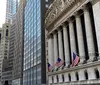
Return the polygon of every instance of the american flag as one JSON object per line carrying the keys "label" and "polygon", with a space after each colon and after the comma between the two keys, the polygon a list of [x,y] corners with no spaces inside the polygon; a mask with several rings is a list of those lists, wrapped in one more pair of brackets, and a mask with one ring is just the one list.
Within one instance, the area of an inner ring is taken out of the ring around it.
{"label": "american flag", "polygon": [[50,64],[49,62],[48,65],[48,71],[51,72],[52,72],[53,68]]}
{"label": "american flag", "polygon": [[59,62],[57,61],[54,66],[54,70],[57,70],[59,66]]}
{"label": "american flag", "polygon": [[76,66],[79,62],[80,59],[79,56],[77,56],[73,51],[73,59],[72,66]]}
{"label": "american flag", "polygon": [[65,62],[58,57],[57,62],[57,66],[59,67],[63,65],[64,63]]}

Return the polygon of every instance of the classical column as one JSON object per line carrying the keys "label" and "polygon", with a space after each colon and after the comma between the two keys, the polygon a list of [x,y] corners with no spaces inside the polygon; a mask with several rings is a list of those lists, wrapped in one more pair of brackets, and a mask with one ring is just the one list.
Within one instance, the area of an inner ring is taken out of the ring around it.
{"label": "classical column", "polygon": [[[92,6],[93,7],[93,11],[94,17],[95,27],[97,39],[98,49],[99,53],[98,53],[100,57],[100,1],[98,0],[97,2],[94,0],[94,2]],[[99,57],[99,59],[100,59],[100,58]]]}
{"label": "classical column", "polygon": [[62,75],[63,74],[58,74],[59,79],[59,83],[63,82]]}
{"label": "classical column", "polygon": [[79,75],[79,80],[82,81],[80,80],[85,80],[85,78],[84,69],[82,69],[78,71]]}
{"label": "classical column", "polygon": [[73,23],[70,18],[69,23],[69,27],[70,39],[71,51],[72,59],[73,61],[73,52],[76,53],[76,47],[75,36]]}
{"label": "classical column", "polygon": [[68,36],[67,32],[68,34],[67,29],[67,28],[66,24],[63,24],[63,31],[64,43],[65,56],[65,60],[66,66],[67,68],[69,64],[70,66],[70,59],[69,49]]}
{"label": "classical column", "polygon": [[48,62],[52,65],[50,66],[54,65],[54,56],[53,43],[53,38],[50,34],[48,41]]}
{"label": "classical column", "polygon": [[52,83],[53,83],[52,80],[52,76],[48,76],[49,78],[49,84]]}
{"label": "classical column", "polygon": [[75,72],[73,72],[69,73],[71,74],[71,81],[76,81],[76,79]]}
{"label": "classical column", "polygon": [[59,50],[59,59],[60,57],[63,61],[64,60],[63,57],[63,45],[62,38],[62,34],[60,29],[58,29],[58,38]]}
{"label": "classical column", "polygon": [[64,76],[64,77],[65,80],[63,81],[68,82],[69,82],[68,73],[65,73]]}
{"label": "classical column", "polygon": [[90,18],[89,11],[87,7],[84,7],[83,12],[84,10],[84,19],[85,23],[86,35],[87,42],[88,50],[87,48],[89,56],[89,61],[90,61],[94,60],[95,54],[94,56],[95,51],[93,38],[92,29]]}
{"label": "classical column", "polygon": [[58,62],[57,61],[58,56],[58,52],[57,41],[57,36],[56,32],[53,33],[54,39],[54,63]]}
{"label": "classical column", "polygon": [[53,77],[54,79],[54,83],[58,83],[57,80],[57,76],[55,75]]}
{"label": "classical column", "polygon": [[78,47],[79,51],[80,61],[80,63],[84,63],[83,62],[85,59],[85,52],[84,45],[83,36],[82,29],[82,25],[80,17],[78,13],[77,12],[75,16],[76,18],[76,27],[77,33],[78,45],[79,49]]}
{"label": "classical column", "polygon": [[89,80],[96,79],[96,77],[95,73],[94,68],[89,68],[87,69],[88,75]]}

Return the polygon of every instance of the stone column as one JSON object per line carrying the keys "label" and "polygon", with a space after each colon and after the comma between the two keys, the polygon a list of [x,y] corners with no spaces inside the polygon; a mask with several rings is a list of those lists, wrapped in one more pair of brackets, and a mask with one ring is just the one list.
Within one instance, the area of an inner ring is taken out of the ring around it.
{"label": "stone column", "polygon": [[54,79],[54,83],[58,83],[57,80],[57,78],[55,74],[53,77]]}
{"label": "stone column", "polygon": [[83,62],[85,59],[85,52],[84,45],[83,36],[82,29],[82,25],[80,17],[78,13],[77,12],[75,16],[76,18],[76,25],[77,35],[78,43],[79,51],[80,63],[84,63]]}
{"label": "stone column", "polygon": [[73,72],[69,73],[71,74],[71,81],[76,81],[76,79],[75,72]]}
{"label": "stone column", "polygon": [[94,68],[89,68],[87,69],[88,75],[89,80],[96,79],[96,77],[95,73]]}
{"label": "stone column", "polygon": [[53,44],[53,37],[51,35],[48,40],[48,61],[51,65],[52,67],[54,64],[54,57]]}
{"label": "stone column", "polygon": [[82,69],[78,71],[79,75],[79,80],[82,81],[80,80],[85,80],[84,70]]}
{"label": "stone column", "polygon": [[75,37],[74,28],[73,24],[71,20],[69,20],[69,27],[70,39],[71,50],[72,60],[73,62],[73,52],[76,53],[76,46]]}
{"label": "stone column", "polygon": [[70,66],[70,59],[69,48],[68,37],[67,32],[68,34],[66,24],[63,24],[63,31],[64,43],[65,56],[65,60],[66,66],[67,68],[69,64]]}
{"label": "stone column", "polygon": [[68,73],[65,73],[64,76],[64,77],[65,80],[63,81],[68,82],[69,82]]}
{"label": "stone column", "polygon": [[63,45],[62,38],[62,34],[60,29],[58,29],[58,38],[59,50],[59,59],[60,57],[63,61],[64,60],[63,57]]}
{"label": "stone column", "polygon": [[[94,0],[93,11],[94,17],[95,27],[97,39],[98,49],[99,53],[98,53],[100,57],[100,1],[98,0],[97,2]],[[95,2],[96,2],[96,3],[95,4]],[[100,59],[100,58],[99,57],[99,59]]]}
{"label": "stone column", "polygon": [[55,32],[54,31],[53,37],[54,35],[54,63],[58,62],[57,61],[58,56],[58,52],[57,41],[57,36]]}
{"label": "stone column", "polygon": [[58,74],[59,79],[59,83],[63,82],[62,75],[63,74]]}
{"label": "stone column", "polygon": [[87,7],[84,7],[83,12],[84,10],[84,19],[86,32],[86,36],[88,49],[87,48],[89,56],[89,61],[92,61],[94,59],[95,55],[94,56],[95,51],[93,38],[92,29],[90,18],[89,11]]}
{"label": "stone column", "polygon": [[49,84],[52,83],[53,83],[52,80],[52,76],[48,76],[49,78]]}

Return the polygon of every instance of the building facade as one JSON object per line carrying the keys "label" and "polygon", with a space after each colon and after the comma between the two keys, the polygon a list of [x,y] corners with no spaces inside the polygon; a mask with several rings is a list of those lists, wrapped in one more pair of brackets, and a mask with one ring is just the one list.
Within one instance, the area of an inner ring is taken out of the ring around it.
{"label": "building facade", "polygon": [[[47,72],[48,77],[48,85],[69,85],[69,84],[73,85],[77,85],[90,84],[88,85],[95,84],[100,84],[100,32],[100,23],[100,0],[54,0],[54,1],[49,9],[47,10],[46,15],[46,20],[45,18],[46,26],[46,32],[47,30],[46,38],[46,42],[48,43],[46,46],[46,55],[48,59],[48,61],[51,65],[52,67],[57,61],[58,56],[61,59],[65,61],[63,66],[61,67],[56,71],[51,72]],[[73,59],[73,51],[80,59],[80,61],[77,66],[72,67]]]}
{"label": "building facade", "polygon": [[[10,29],[10,36],[9,40],[10,38],[9,43],[9,52],[8,59],[4,59],[4,62],[2,62],[6,65],[4,66],[2,67],[6,69],[3,70],[2,75],[2,84],[5,84],[3,83],[8,82],[9,85],[12,85],[12,77],[13,65],[14,51],[14,45],[15,35],[15,31],[16,25],[15,18],[13,18],[12,22],[13,20],[13,22]],[[7,67],[5,67],[5,66],[6,66]]]}
{"label": "building facade", "polygon": [[23,28],[24,30],[23,26],[24,16],[24,12],[25,0],[20,0],[18,8],[16,14],[16,18],[15,22],[16,22],[15,30],[15,34],[14,47],[14,53],[13,66],[13,70],[12,74],[13,72],[12,77],[13,77],[12,80],[13,78],[12,83],[14,85],[22,85],[22,81],[23,71],[23,54],[24,50],[23,43],[23,37],[24,35],[23,30],[24,32]]}
{"label": "building facade", "polygon": [[4,74],[2,74],[5,69],[8,70],[7,66],[9,65],[4,63],[8,61],[9,52],[9,48],[10,34],[10,25],[8,23],[4,23],[6,24],[3,24],[2,28],[0,30],[0,80],[1,82],[3,77],[1,76]]}
{"label": "building facade", "polygon": [[45,85],[46,83],[46,74],[45,57],[45,36],[44,21],[45,17],[44,19],[45,9],[45,0],[27,0],[24,13],[24,55],[23,72],[23,85]]}

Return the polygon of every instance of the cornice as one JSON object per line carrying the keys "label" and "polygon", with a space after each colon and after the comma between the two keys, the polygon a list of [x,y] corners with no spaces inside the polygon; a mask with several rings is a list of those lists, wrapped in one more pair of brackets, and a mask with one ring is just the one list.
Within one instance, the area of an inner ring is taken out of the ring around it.
{"label": "cornice", "polygon": [[91,67],[94,67],[97,68],[95,67],[100,66],[100,61],[96,61],[94,62],[88,62],[90,63],[80,65],[75,67],[65,68],[65,69],[53,72],[48,72],[48,76],[56,75],[57,74],[69,72],[77,70],[84,69]]}

